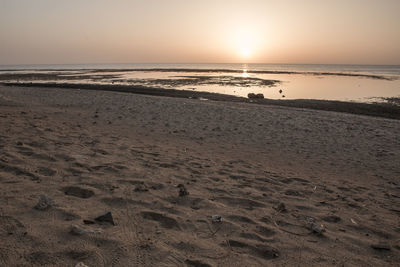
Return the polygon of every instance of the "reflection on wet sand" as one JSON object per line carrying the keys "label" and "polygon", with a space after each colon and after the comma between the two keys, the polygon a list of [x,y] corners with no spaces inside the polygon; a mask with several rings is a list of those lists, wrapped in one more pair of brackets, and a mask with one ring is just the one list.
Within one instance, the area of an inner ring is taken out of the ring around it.
{"label": "reflection on wet sand", "polygon": [[274,71],[249,69],[244,66],[240,69],[160,68],[142,69],[92,69],[70,70],[16,70],[0,71],[0,82],[7,83],[38,83],[123,85],[140,86],[182,90],[190,90],[246,97],[250,93],[263,94],[265,98],[274,99],[309,99],[332,100],[365,102],[382,101],[399,96],[400,80],[395,76],[361,73],[356,73],[308,71],[284,71],[280,70]]}

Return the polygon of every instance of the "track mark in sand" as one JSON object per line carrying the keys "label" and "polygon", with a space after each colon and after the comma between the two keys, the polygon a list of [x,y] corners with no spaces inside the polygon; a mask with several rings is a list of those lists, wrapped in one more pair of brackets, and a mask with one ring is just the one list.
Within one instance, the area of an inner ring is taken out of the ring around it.
{"label": "track mark in sand", "polygon": [[81,198],[89,198],[93,196],[94,194],[94,192],[92,190],[79,187],[75,186],[67,186],[69,187],[65,187],[61,190],[67,195],[69,195]]}
{"label": "track mark in sand", "polygon": [[63,160],[67,162],[73,161],[77,160],[76,159],[65,154],[56,154],[55,157]]}
{"label": "track mark in sand", "polygon": [[188,267],[212,267],[212,265],[210,265],[199,260],[195,260],[187,259],[186,258],[185,263]]}
{"label": "track mark in sand", "polygon": [[65,171],[72,174],[74,176],[79,176],[84,173],[83,172],[83,171],[73,168],[66,168]]}
{"label": "track mark in sand", "polygon": [[98,153],[104,155],[108,155],[110,154],[106,151],[101,149],[92,149],[93,152]]}
{"label": "track mark in sand", "polygon": [[156,190],[161,190],[165,188],[165,185],[161,183],[152,182],[150,181],[146,182],[142,180],[117,180],[118,183],[126,183],[131,184],[135,186],[139,186],[142,185],[149,189]]}
{"label": "track mark in sand", "polygon": [[271,178],[262,177],[258,177],[256,178],[255,179],[255,180],[265,183],[272,184],[276,185],[281,186],[282,184],[278,182]]}
{"label": "track mark in sand", "polygon": [[92,251],[88,250],[69,250],[64,252],[63,251],[63,256],[64,255],[69,258],[78,261],[82,261],[94,256],[96,254]]}
{"label": "track mark in sand", "polygon": [[[229,246],[232,248],[237,248],[243,252],[252,254],[254,256],[262,258],[267,260],[271,260],[279,257],[280,254],[278,250],[272,247],[271,247],[264,245],[253,245],[245,243],[240,241],[234,240],[228,240]],[[227,244],[222,244],[225,245]]]}
{"label": "track mark in sand", "polygon": [[132,205],[146,207],[151,207],[152,205],[151,203],[129,199],[118,197],[112,197],[108,198],[102,198],[101,201],[107,205],[114,208],[125,208],[129,205]]}
{"label": "track mark in sand", "polygon": [[271,240],[267,240],[263,238],[256,234],[252,233],[241,233],[239,236],[244,239],[248,239],[260,242],[267,242]]}
{"label": "track mark in sand", "polygon": [[340,222],[341,220],[341,218],[337,216],[333,215],[329,215],[331,216],[326,216],[321,219],[325,221],[325,222],[336,223]]}
{"label": "track mark in sand", "polygon": [[180,197],[170,197],[164,198],[162,199],[174,205],[189,207],[195,210],[204,209],[212,210],[215,208],[215,204],[212,202],[206,199],[196,197],[192,197],[189,195],[190,196]]}
{"label": "track mark in sand", "polygon": [[156,152],[148,152],[141,150],[136,149],[132,149],[130,150],[132,154],[148,155],[150,155],[156,157],[160,156],[160,153]]}
{"label": "track mark in sand", "polygon": [[188,167],[185,168],[190,172],[195,175],[200,175],[201,173],[201,172],[192,168]]}
{"label": "track mark in sand", "polygon": [[201,248],[196,245],[192,243],[186,242],[181,242],[183,241],[179,242],[170,244],[175,248],[181,251],[188,253],[188,252],[191,253],[202,250],[201,249]]}
{"label": "track mark in sand", "polygon": [[26,145],[36,148],[45,148],[46,146],[46,144],[41,142],[33,141],[25,144],[28,144]]}
{"label": "track mark in sand", "polygon": [[246,180],[247,177],[242,175],[229,175],[229,179],[230,178],[234,180]]}
{"label": "track mark in sand", "polygon": [[266,237],[270,237],[276,234],[277,233],[273,230],[267,227],[263,226],[257,226],[256,229],[257,229],[257,233]]}
{"label": "track mark in sand", "polygon": [[56,162],[57,160],[55,158],[45,154],[41,154],[28,150],[21,150],[23,151],[18,151],[16,152],[22,155],[37,159],[42,160],[53,162]]}
{"label": "track mark in sand", "polygon": [[57,208],[58,209],[54,209],[56,213],[59,218],[65,221],[71,221],[76,220],[81,218],[82,217],[72,211],[68,211]]}
{"label": "track mark in sand", "polygon": [[377,236],[378,238],[383,239],[390,240],[395,239],[395,235],[384,230],[385,229],[379,230],[381,229],[376,229],[372,227],[366,225],[360,224],[356,225],[352,224],[350,225],[349,223],[348,227],[354,230],[363,234],[368,233],[371,235]]}
{"label": "track mark in sand", "polygon": [[14,174],[18,176],[23,175],[21,176],[26,176],[30,178],[32,179],[30,180],[39,180],[39,178],[35,175],[18,167],[13,166],[6,164],[1,161],[0,162],[0,171],[6,172]]}
{"label": "track mark in sand", "polygon": [[289,189],[285,191],[285,195],[291,196],[304,197],[305,195],[302,191],[298,190]]}
{"label": "track mark in sand", "polygon": [[276,221],[275,223],[276,225],[280,230],[285,232],[291,234],[299,236],[305,236],[309,234],[310,234],[309,228],[308,230],[305,226],[306,225],[300,225],[294,224],[284,221]]}
{"label": "track mark in sand", "polygon": [[141,214],[141,215],[144,219],[156,221],[160,223],[160,224],[163,228],[180,230],[181,229],[177,221],[174,219],[170,217],[163,215],[162,214],[148,211],[147,211],[139,213]]}
{"label": "track mark in sand", "polygon": [[41,251],[37,251],[37,252],[30,253],[26,258],[29,262],[35,265],[45,266],[46,265],[56,265],[58,257],[55,255],[54,254]]}
{"label": "track mark in sand", "polygon": [[233,221],[234,222],[246,223],[251,224],[257,224],[254,221],[247,217],[238,215],[230,215],[225,217],[229,218],[228,219]]}
{"label": "track mark in sand", "polygon": [[285,178],[279,181],[283,182],[281,183],[288,184],[293,182],[297,182],[303,184],[307,184],[311,183],[307,180],[302,178]]}
{"label": "track mark in sand", "polygon": [[224,197],[218,197],[214,199],[217,200],[215,201],[221,202],[226,205],[234,207],[240,207],[251,210],[255,208],[261,207],[265,207],[266,206],[262,203],[245,198]]}
{"label": "track mark in sand", "polygon": [[99,171],[103,171],[115,174],[119,173],[121,169],[123,169],[124,167],[121,168],[119,165],[105,164],[103,165],[99,165],[91,167],[90,166],[90,170]]}
{"label": "track mark in sand", "polygon": [[[224,194],[228,194],[228,192],[226,190],[218,188],[212,187],[214,188],[206,187],[205,189],[210,192],[213,193]],[[213,179],[212,177],[211,179]]]}
{"label": "track mark in sand", "polygon": [[179,169],[179,165],[176,163],[159,163],[158,165],[163,168],[168,168]]}
{"label": "track mark in sand", "polygon": [[0,235],[1,237],[5,237],[11,235],[16,235],[20,236],[26,234],[26,229],[24,225],[18,220],[12,217],[8,216],[0,216]]}
{"label": "track mark in sand", "polygon": [[56,174],[56,171],[52,169],[44,167],[39,167],[38,170],[39,174],[46,176],[52,176]]}

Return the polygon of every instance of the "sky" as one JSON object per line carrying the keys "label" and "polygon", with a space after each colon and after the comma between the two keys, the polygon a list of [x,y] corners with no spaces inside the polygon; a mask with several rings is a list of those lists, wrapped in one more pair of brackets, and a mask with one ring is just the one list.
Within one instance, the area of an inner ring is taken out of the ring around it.
{"label": "sky", "polygon": [[68,64],[91,63],[283,63],[306,64],[387,64],[400,65],[400,0],[198,0],[13,0],[0,0],[0,65],[15,64]]}

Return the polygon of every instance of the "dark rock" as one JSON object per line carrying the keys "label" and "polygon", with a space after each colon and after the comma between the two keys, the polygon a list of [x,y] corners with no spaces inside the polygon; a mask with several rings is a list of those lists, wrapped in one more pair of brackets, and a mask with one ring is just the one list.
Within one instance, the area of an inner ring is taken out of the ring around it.
{"label": "dark rock", "polygon": [[312,223],[310,226],[310,230],[314,233],[318,235],[324,235],[322,234],[326,231],[324,225],[315,223]]}
{"label": "dark rock", "polygon": [[109,223],[113,225],[115,225],[111,212],[108,212],[95,218],[95,221],[103,223]]}
{"label": "dark rock", "polygon": [[264,95],[260,93],[259,94],[249,93],[248,96],[249,99],[264,99]]}
{"label": "dark rock", "polygon": [[222,216],[218,215],[213,215],[212,218],[212,222],[214,223],[218,223],[222,222]]}
{"label": "dark rock", "polygon": [[183,184],[179,184],[177,187],[179,188],[179,196],[181,197],[189,195],[189,193]]}
{"label": "dark rock", "polygon": [[95,222],[91,220],[83,220],[84,224],[95,224]]}
{"label": "dark rock", "polygon": [[326,230],[323,224],[318,223],[314,218],[310,217],[306,217],[306,220],[308,228],[311,232],[317,235],[322,236]]}
{"label": "dark rock", "polygon": [[281,94],[283,92],[280,88],[279,93]]}

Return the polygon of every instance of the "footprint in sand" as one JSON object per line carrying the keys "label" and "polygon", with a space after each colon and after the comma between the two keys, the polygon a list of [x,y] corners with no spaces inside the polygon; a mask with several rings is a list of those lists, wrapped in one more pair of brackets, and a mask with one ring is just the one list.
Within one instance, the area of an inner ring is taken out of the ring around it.
{"label": "footprint in sand", "polygon": [[84,198],[84,199],[92,197],[95,193],[91,190],[75,186],[67,186],[69,187],[64,187],[62,190],[66,195],[75,196],[75,197]]}
{"label": "footprint in sand", "polygon": [[[254,256],[262,258],[268,260],[274,259],[279,257],[280,254],[278,250],[272,247],[260,244],[254,245],[235,240],[228,240],[229,245],[231,248],[235,248],[239,249],[239,252],[252,254]],[[221,245],[226,245],[225,243]]]}
{"label": "footprint in sand", "polygon": [[147,211],[145,211],[140,213],[143,218],[149,220],[156,221],[160,223],[161,227],[168,229],[174,229],[179,230],[181,229],[177,221],[174,219],[165,215],[158,213]]}

